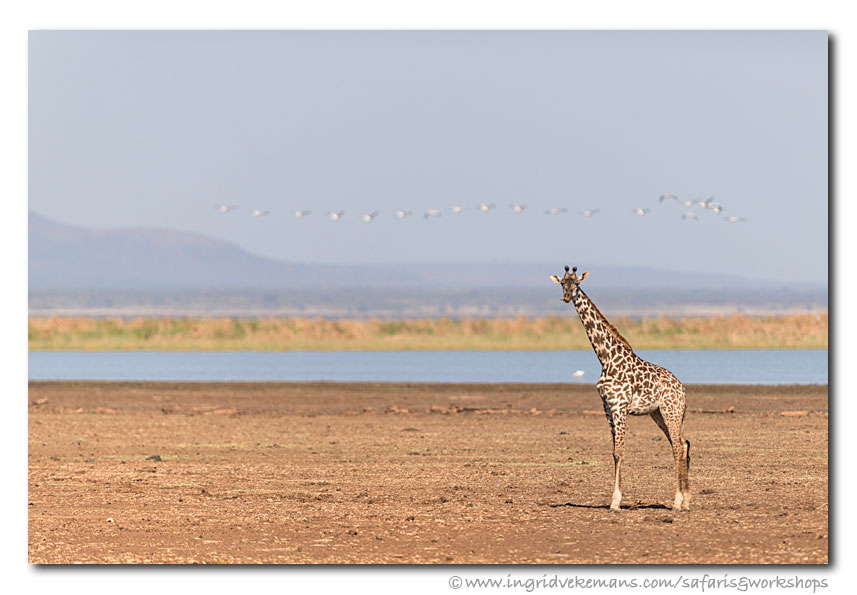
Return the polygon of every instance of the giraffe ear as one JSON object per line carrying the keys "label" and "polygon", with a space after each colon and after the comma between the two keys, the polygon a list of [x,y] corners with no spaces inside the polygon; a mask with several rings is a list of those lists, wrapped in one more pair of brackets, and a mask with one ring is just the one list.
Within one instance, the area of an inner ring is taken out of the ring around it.
{"label": "giraffe ear", "polygon": [[589,273],[589,271],[586,271],[579,277],[578,282],[579,283],[586,279],[588,277]]}
{"label": "giraffe ear", "polygon": [[561,284],[562,282],[558,276],[556,275],[551,275],[550,277],[553,282],[557,284]]}

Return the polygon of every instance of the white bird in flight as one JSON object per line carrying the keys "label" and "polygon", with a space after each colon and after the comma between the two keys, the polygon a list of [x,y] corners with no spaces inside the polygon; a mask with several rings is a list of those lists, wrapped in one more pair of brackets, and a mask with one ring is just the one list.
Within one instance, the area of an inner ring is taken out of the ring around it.
{"label": "white bird in flight", "polygon": [[687,219],[698,220],[698,218],[696,214],[690,211],[686,211],[682,216],[681,219],[683,220]]}
{"label": "white bird in flight", "polygon": [[397,218],[402,219],[403,219],[409,216],[413,213],[411,210],[400,210],[396,212],[396,214]]}
{"label": "white bird in flight", "polygon": [[648,214],[651,210],[647,208],[635,208],[634,210],[638,216],[644,216]]}
{"label": "white bird in flight", "polygon": [[493,203],[480,203],[478,206],[480,210],[484,212],[488,212],[495,208],[495,204]]}
{"label": "white bird in flight", "polygon": [[293,215],[297,218],[302,218],[309,215],[311,212],[311,210],[296,210]]}
{"label": "white bird in flight", "polygon": [[567,211],[567,209],[562,207],[553,207],[547,210],[544,212],[550,215],[557,215],[563,213]]}
{"label": "white bird in flight", "polygon": [[723,217],[724,220],[730,223],[735,223],[742,222],[746,221],[746,219],[742,217],[730,216],[732,217]]}
{"label": "white bird in flight", "polygon": [[335,221],[339,221],[343,216],[345,212],[346,211],[338,211],[336,212],[328,212],[328,215],[331,220]]}
{"label": "white bird in flight", "polygon": [[377,217],[379,213],[378,211],[374,211],[374,212],[368,214],[364,214],[362,217],[363,221],[367,223],[371,222],[373,219]]}
{"label": "white bird in flight", "polygon": [[524,212],[524,211],[527,207],[526,205],[518,204],[513,204],[515,205],[511,205],[511,207],[515,212],[519,214]]}
{"label": "white bird in flight", "polygon": [[690,207],[697,203],[697,201],[695,200],[687,200],[683,201],[684,206],[689,207]]}
{"label": "white bird in flight", "polygon": [[270,214],[270,211],[266,210],[254,210],[251,214],[255,217],[259,217],[266,216]]}
{"label": "white bird in flight", "polygon": [[219,207],[220,214],[221,213],[225,214],[229,212],[237,209],[239,207],[236,205],[223,205]]}
{"label": "white bird in flight", "polygon": [[697,201],[699,205],[706,209],[710,208],[714,201],[714,198],[715,197],[711,196],[706,199]]}
{"label": "white bird in flight", "polygon": [[428,209],[424,214],[422,218],[427,219],[432,216],[440,216],[441,214],[440,210],[434,209]]}
{"label": "white bird in flight", "polygon": [[586,373],[582,370],[576,370],[572,375],[573,378],[582,378],[585,374]]}
{"label": "white bird in flight", "polygon": [[659,202],[661,202],[661,203],[665,200],[673,199],[677,200],[679,198],[675,195],[670,193],[664,193],[666,194],[662,194],[659,198]]}
{"label": "white bird in flight", "polygon": [[456,205],[451,208],[452,212],[456,213],[460,213],[463,212],[464,208],[463,206]]}
{"label": "white bird in flight", "polygon": [[594,215],[600,211],[600,209],[588,209],[581,212],[585,217],[590,217]]}

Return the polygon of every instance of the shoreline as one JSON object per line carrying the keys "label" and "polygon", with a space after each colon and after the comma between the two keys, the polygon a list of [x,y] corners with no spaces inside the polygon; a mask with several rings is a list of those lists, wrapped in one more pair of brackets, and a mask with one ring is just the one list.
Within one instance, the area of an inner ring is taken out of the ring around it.
{"label": "shoreline", "polygon": [[[49,409],[61,403],[70,407],[94,406],[120,408],[134,404],[135,410],[148,409],[160,411],[163,398],[152,398],[153,394],[180,401],[196,396],[223,407],[237,407],[238,403],[250,413],[260,407],[266,411],[307,412],[316,407],[329,413],[347,413],[363,407],[397,407],[407,402],[411,412],[431,412],[433,406],[450,407],[472,400],[501,409],[519,405],[560,414],[576,415],[583,410],[595,410],[602,418],[601,401],[594,383],[482,383],[287,381],[89,381],[52,380],[48,381],[28,381],[28,391],[34,397],[42,392],[50,392],[62,401],[36,403],[37,398],[30,398],[31,412]],[[686,384],[688,412],[724,411],[730,407],[741,413],[778,413],[782,410],[802,409],[809,411],[827,411],[829,385],[797,385]]]}

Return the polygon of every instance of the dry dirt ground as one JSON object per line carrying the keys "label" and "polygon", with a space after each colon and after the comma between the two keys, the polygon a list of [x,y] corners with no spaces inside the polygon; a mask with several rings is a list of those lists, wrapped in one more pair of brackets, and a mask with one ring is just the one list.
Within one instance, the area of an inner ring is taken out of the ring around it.
{"label": "dry dirt ground", "polygon": [[668,443],[650,417],[631,418],[624,469],[625,511],[607,513],[613,477],[610,431],[593,385],[504,385],[277,383],[118,383],[33,382],[29,387],[29,561],[35,563],[826,563],[828,559],[828,387],[690,386],[686,437],[691,440],[691,512],[677,514],[668,509],[674,494],[674,468]]}

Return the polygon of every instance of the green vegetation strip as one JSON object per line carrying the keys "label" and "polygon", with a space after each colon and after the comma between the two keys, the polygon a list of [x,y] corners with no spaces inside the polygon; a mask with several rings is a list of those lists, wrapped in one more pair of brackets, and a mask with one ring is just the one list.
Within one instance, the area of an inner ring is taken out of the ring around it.
{"label": "green vegetation strip", "polygon": [[[317,351],[374,350],[557,350],[590,349],[589,343],[577,316],[562,317],[477,318],[455,319],[373,320],[286,318],[59,318],[30,318],[28,328],[29,350],[207,350],[212,351],[251,350],[268,351],[301,350]],[[828,314],[808,314],[780,316],[728,316],[640,319],[616,318],[611,321],[636,349],[826,349],[828,345]]]}

